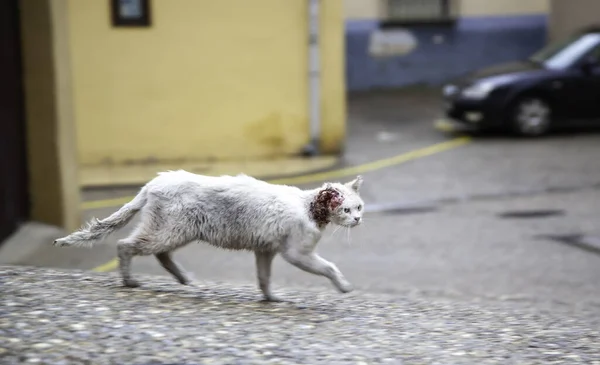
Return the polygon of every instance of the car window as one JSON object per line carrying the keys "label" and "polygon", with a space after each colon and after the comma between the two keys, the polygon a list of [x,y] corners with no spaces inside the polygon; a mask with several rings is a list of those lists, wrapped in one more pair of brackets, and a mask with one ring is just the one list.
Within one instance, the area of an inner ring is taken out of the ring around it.
{"label": "car window", "polygon": [[600,46],[599,44],[596,48],[592,49],[588,55],[590,57],[592,57],[597,60],[600,61]]}
{"label": "car window", "polygon": [[551,45],[531,57],[532,61],[544,64],[547,68],[558,69],[569,67],[580,60],[585,55],[594,49],[600,47],[600,33],[591,33],[570,39],[568,41],[559,43],[555,45]]}
{"label": "car window", "polygon": [[538,63],[542,63],[549,59],[561,51],[570,44],[577,40],[581,35],[571,36],[566,38],[559,41],[553,42],[547,45],[530,57],[531,60]]}

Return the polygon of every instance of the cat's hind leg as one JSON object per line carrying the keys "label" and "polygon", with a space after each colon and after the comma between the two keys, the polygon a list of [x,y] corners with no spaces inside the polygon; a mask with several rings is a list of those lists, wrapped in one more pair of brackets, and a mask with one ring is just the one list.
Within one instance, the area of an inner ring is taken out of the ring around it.
{"label": "cat's hind leg", "polygon": [[137,287],[141,284],[131,277],[131,261],[134,256],[143,256],[154,255],[162,266],[182,284],[188,284],[190,280],[178,264],[171,259],[170,252],[190,242],[194,236],[195,231],[185,228],[194,226],[185,220],[186,211],[181,209],[179,211],[170,209],[171,214],[165,216],[163,212],[169,208],[168,204],[176,204],[177,202],[158,200],[149,200],[149,201],[138,225],[130,236],[118,242],[119,267],[124,285],[130,287]]}
{"label": "cat's hind leg", "polygon": [[161,253],[155,254],[155,256],[163,268],[170,273],[173,277],[177,279],[178,282],[184,285],[189,285],[190,281],[188,276],[183,269],[177,262],[172,259],[172,254],[169,252],[163,252]]}
{"label": "cat's hind leg", "polygon": [[119,269],[122,280],[124,286],[132,288],[139,287],[140,283],[136,280],[132,278],[131,273],[131,263],[132,259],[136,254],[136,242],[129,239],[123,239],[118,242],[117,246],[117,250],[119,262]]}

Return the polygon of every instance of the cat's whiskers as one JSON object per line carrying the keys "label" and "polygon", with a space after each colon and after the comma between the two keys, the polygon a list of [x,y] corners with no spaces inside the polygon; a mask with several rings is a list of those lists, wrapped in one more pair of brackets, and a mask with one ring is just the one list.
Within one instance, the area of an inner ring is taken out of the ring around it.
{"label": "cat's whiskers", "polygon": [[339,230],[342,227],[340,226],[336,226],[333,230],[328,236],[325,240],[326,241],[332,241],[335,235]]}
{"label": "cat's whiskers", "polygon": [[336,226],[336,227],[333,231],[331,235],[332,236],[343,226]]}

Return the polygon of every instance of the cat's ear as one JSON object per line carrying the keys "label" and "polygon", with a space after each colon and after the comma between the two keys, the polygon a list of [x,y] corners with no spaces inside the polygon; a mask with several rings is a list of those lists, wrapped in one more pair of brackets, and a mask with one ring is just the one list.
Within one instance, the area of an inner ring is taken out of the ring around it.
{"label": "cat's ear", "polygon": [[347,183],[346,182],[346,186],[358,193],[362,184],[363,180],[362,176],[360,175],[358,175],[355,179]]}

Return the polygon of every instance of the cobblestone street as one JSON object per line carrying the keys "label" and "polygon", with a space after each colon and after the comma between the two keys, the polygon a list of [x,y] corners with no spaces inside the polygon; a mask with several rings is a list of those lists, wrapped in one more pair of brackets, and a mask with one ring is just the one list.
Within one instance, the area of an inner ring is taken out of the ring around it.
{"label": "cobblestone street", "polygon": [[307,290],[285,292],[286,303],[270,304],[257,302],[256,287],[247,285],[237,286],[204,282],[197,287],[175,286],[170,279],[144,277],[147,287],[133,290],[120,288],[115,275],[0,267],[0,279],[3,290],[0,324],[0,362],[7,365],[26,364],[182,364],[404,364],[549,364],[560,363],[599,365],[600,339],[598,319],[581,312],[576,315],[559,311],[550,312],[513,303],[470,302],[436,298],[414,292],[399,296],[360,294],[341,295]]}

